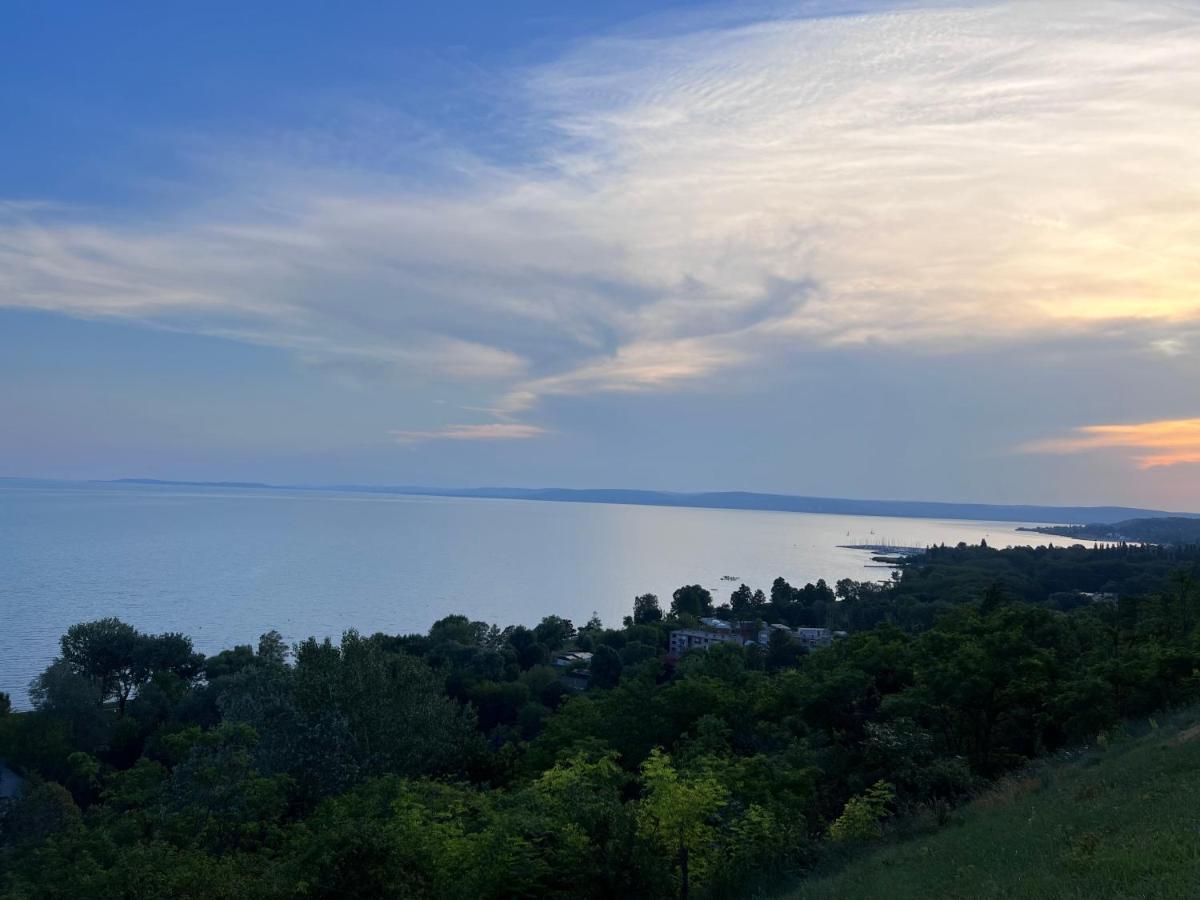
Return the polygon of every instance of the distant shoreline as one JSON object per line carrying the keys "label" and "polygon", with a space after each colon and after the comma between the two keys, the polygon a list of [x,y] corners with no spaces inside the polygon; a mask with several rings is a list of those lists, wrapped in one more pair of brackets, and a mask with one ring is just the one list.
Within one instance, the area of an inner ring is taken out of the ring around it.
{"label": "distant shoreline", "polygon": [[450,488],[424,486],[340,485],[281,485],[259,482],[178,480],[131,478],[71,482],[67,480],[0,478],[0,484],[15,482],[34,484],[96,484],[159,487],[215,488],[241,490],[300,491],[491,499],[508,499],[718,509],[773,511],[819,514],[1036,523],[1059,525],[1084,525],[1141,518],[1183,517],[1200,519],[1200,514],[1111,506],[1061,506],[1011,505],[893,500],[863,500],[746,492],[712,492],[690,493],[616,489],[516,488],[504,487]]}
{"label": "distant shoreline", "polygon": [[1111,523],[1092,523],[1081,525],[1068,525],[1025,527],[1016,530],[1079,539],[1117,543],[1135,543],[1181,545],[1191,545],[1200,543],[1200,518],[1175,516],[1171,517],[1141,518]]}

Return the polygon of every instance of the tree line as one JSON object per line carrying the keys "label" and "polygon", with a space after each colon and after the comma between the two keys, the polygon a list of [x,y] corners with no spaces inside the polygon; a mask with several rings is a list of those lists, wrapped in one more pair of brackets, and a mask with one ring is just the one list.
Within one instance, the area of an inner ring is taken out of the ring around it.
{"label": "tree line", "polygon": [[[831,849],[872,840],[899,818],[942,821],[973,791],[1029,760],[1121,727],[1121,721],[1200,699],[1200,551],[1185,548],[1015,549],[935,547],[883,583],[741,585],[721,602],[700,585],[682,586],[667,602],[642,594],[620,627],[549,616],[536,625],[503,628],[451,614],[422,634],[311,638],[290,647],[275,633],[204,658],[183,634],[146,635],[113,618],[72,626],[62,638],[59,656],[30,687],[34,710],[16,713],[0,701],[0,757],[26,778],[25,790],[0,813],[0,897],[606,897],[741,896],[757,886],[802,873]],[[763,646],[717,646],[671,663],[665,653],[670,632],[711,614],[847,631],[832,647],[810,652],[781,638]],[[591,688],[571,693],[553,657],[567,649],[591,652]]]}

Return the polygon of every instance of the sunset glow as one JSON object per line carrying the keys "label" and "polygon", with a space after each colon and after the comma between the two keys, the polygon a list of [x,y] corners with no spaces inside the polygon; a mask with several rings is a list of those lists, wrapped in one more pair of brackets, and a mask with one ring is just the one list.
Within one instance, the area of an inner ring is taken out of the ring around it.
{"label": "sunset glow", "polygon": [[1071,454],[1114,449],[1131,451],[1130,457],[1140,468],[1145,469],[1200,463],[1200,418],[1175,420],[1165,420],[1134,424],[1084,426],[1075,430],[1073,436],[1032,443],[1025,448],[1031,452]]}
{"label": "sunset glow", "polygon": [[[317,74],[310,63],[321,47],[280,43],[270,63],[247,43],[217,91],[204,44],[189,65],[171,55],[169,13],[161,11],[112,38],[164,21],[162,97],[123,53],[102,53],[82,24],[72,56],[94,54],[86,69],[109,77],[89,104],[58,63],[58,36],[14,65],[14,79],[33,69],[49,87],[12,109],[9,126],[22,138],[0,149],[0,329],[0,351],[37,395],[3,405],[0,469],[124,474],[126,453],[202,464],[207,446],[239,480],[243,440],[259,448],[263,481],[289,465],[287,480],[423,479],[625,484],[698,488],[753,456],[756,487],[823,494],[912,494],[1190,504],[1200,508],[1195,420],[1200,357],[1200,5],[1159,0],[869,0],[859,4],[671,5],[650,15],[622,4],[529,19],[503,37],[467,20],[441,23],[477,43],[417,47],[420,16],[401,4],[368,29],[351,14],[354,50]],[[240,367],[271,379],[258,393],[218,391]],[[659,442],[644,470],[626,468],[629,435]],[[113,457],[73,455],[78,428]],[[156,361],[194,354],[192,369],[166,376]],[[1130,459],[1125,480],[1109,477],[1114,456]],[[252,27],[273,35],[279,25],[265,10]],[[81,108],[108,109],[112,112],[76,126]],[[493,26],[524,14],[489,10]],[[921,464],[936,456],[956,477]]]}

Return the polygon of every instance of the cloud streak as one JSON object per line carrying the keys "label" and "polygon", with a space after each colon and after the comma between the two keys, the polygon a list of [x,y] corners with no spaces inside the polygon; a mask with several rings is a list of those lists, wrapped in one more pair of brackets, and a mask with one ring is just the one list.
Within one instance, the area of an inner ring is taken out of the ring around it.
{"label": "cloud streak", "polygon": [[398,444],[415,444],[433,441],[503,441],[532,439],[548,434],[547,429],[529,424],[507,423],[489,423],[485,424],[462,424],[448,425],[439,429],[422,431],[404,430],[394,430],[389,433]]}
{"label": "cloud streak", "polygon": [[509,418],[550,396],[675,389],[810,347],[882,343],[922,354],[986,342],[1079,335],[1130,323],[1165,356],[1180,351],[1179,333],[1200,321],[1200,141],[1200,10],[1177,3],[1101,2],[943,4],[827,18],[776,16],[738,25],[658,25],[584,42],[556,61],[524,74],[515,98],[537,139],[523,164],[495,164],[460,147],[444,148],[445,172],[419,186],[390,172],[340,164],[292,166],[283,152],[214,184],[205,205],[108,221],[70,211],[9,206],[0,218],[0,304],[86,316],[116,316],[289,349],[312,359],[359,359],[393,368],[408,378],[474,383]]}
{"label": "cloud streak", "polygon": [[1163,420],[1132,424],[1095,425],[1078,428],[1070,436],[1031,443],[1023,448],[1026,452],[1060,454],[1073,454],[1112,450],[1133,451],[1132,459],[1140,469],[1148,469],[1189,464],[1200,464],[1200,418],[1189,419]]}

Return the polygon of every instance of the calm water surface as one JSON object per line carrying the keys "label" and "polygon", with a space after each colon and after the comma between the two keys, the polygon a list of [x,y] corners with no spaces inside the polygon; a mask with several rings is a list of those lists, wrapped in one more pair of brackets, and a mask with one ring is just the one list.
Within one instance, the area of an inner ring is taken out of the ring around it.
{"label": "calm water surface", "polygon": [[[915,546],[985,539],[994,546],[1031,543],[1016,524],[504,500],[110,485],[46,487],[0,486],[0,688],[24,706],[27,683],[54,657],[59,635],[71,624],[114,614],[145,631],[183,631],[206,653],[255,639],[273,627],[291,641],[311,635],[336,637],[351,626],[365,633],[422,631],[441,616],[455,612],[498,624],[534,623],[554,612],[580,623],[596,611],[606,624],[619,624],[638,593],[655,592],[665,601],[680,584],[701,582],[723,600],[736,585],[720,580],[726,574],[766,591],[780,574],[791,582],[888,577],[888,570],[872,566],[868,554],[837,547],[849,543],[890,543]],[[1038,535],[1037,542],[1073,543]]]}

